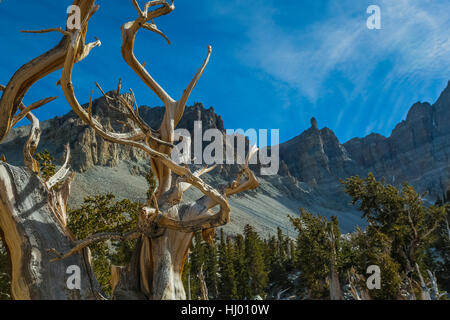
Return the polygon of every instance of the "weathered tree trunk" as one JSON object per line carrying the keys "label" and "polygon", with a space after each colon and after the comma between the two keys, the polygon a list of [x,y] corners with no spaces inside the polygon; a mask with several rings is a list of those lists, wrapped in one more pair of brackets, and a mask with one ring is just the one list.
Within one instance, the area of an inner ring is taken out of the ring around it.
{"label": "weathered tree trunk", "polygon": [[[216,228],[230,222],[230,209],[227,197],[237,193],[256,188],[259,183],[247,164],[258,148],[251,148],[244,167],[234,182],[218,191],[204,182],[200,176],[214,168],[205,168],[192,173],[187,165],[176,163],[171,156],[175,140],[175,129],[183,115],[186,103],[207,65],[212,51],[211,45],[203,63],[186,89],[182,93],[180,100],[174,100],[150,75],[143,64],[138,61],[133,53],[136,34],[142,28],[158,33],[166,38],[154,23],[152,19],[171,13],[174,8],[173,1],[155,1],[147,2],[142,10],[136,0],[132,2],[139,15],[136,20],[125,23],[122,27],[122,55],[125,61],[149,88],[161,99],[165,106],[165,113],[160,127],[157,131],[147,125],[139,115],[134,94],[131,90],[133,101],[128,101],[120,95],[120,81],[117,92],[117,98],[107,96],[97,83],[97,86],[104,95],[109,105],[116,98],[124,109],[121,113],[132,121],[130,133],[119,133],[110,131],[92,116],[92,96],[87,110],[80,105],[75,95],[72,74],[77,52],[84,40],[79,33],[71,33],[72,44],[68,49],[61,78],[61,87],[67,100],[76,114],[99,135],[109,142],[136,147],[147,153],[154,173],[158,181],[158,188],[154,196],[140,210],[138,227],[130,235],[140,235],[142,244],[136,248],[135,259],[125,268],[114,268],[114,299],[144,296],[149,299],[187,299],[181,279],[184,265],[193,236],[193,232],[202,230],[205,239],[210,240]],[[204,196],[196,201],[185,204],[181,203],[183,194],[191,186],[196,187]],[[66,257],[92,242],[92,237],[61,257]],[[210,211],[215,207],[219,207],[217,214]],[[178,179],[173,179],[172,174],[178,175]]]}
{"label": "weathered tree trunk", "polygon": [[[52,211],[48,203],[49,193],[39,178],[27,168],[15,167],[5,163],[0,163],[0,228],[3,232],[5,244],[10,254],[12,269],[12,280],[11,291],[13,299],[55,299],[62,300],[85,299],[98,299],[100,290],[91,270],[86,251],[81,252],[63,261],[50,262],[52,255],[47,251],[52,248],[62,251],[70,250],[74,245],[74,243]],[[77,266],[80,270],[80,289],[70,290],[67,285],[67,281],[73,272],[66,273],[69,266]]]}
{"label": "weathered tree trunk", "polygon": [[426,284],[421,272],[418,264],[416,262],[415,264],[415,269],[419,278],[420,282],[420,299],[423,300],[431,300],[430,291]]}
{"label": "weathered tree trunk", "polygon": [[186,295],[182,281],[182,275],[185,259],[189,248],[191,244],[192,235],[180,232],[166,230],[167,234],[155,239],[146,239],[147,243],[151,242],[151,261],[154,263],[149,271],[153,272],[152,282],[149,284],[152,288],[150,294],[150,298],[154,300],[186,300]]}
{"label": "weathered tree trunk", "polygon": [[336,251],[336,241],[334,233],[332,229],[330,232],[330,261],[329,282],[330,300],[343,300],[342,292],[339,279],[339,275],[337,270]]}
{"label": "weathered tree trunk", "polygon": [[431,283],[431,292],[430,296],[431,300],[438,300],[440,299],[440,295],[437,282],[436,276],[429,270],[427,270],[428,275]]}
{"label": "weathered tree trunk", "polygon": [[209,300],[209,298],[207,286],[204,278],[203,271],[203,265],[202,265],[199,272],[197,276],[198,278],[200,283],[201,295],[202,300]]}
{"label": "weathered tree trunk", "polygon": [[[69,152],[62,169],[46,183],[38,177],[39,166],[33,155],[39,142],[40,134],[39,122],[31,111],[53,101],[55,97],[43,99],[27,107],[21,102],[29,88],[36,82],[51,73],[63,67],[70,41],[70,31],[59,28],[42,30],[25,32],[36,33],[61,32],[64,36],[57,46],[24,65],[15,73],[6,86],[0,85],[2,93],[0,101],[0,141],[4,139],[14,125],[24,118],[28,118],[32,124],[30,134],[24,148],[24,161],[26,168],[20,168],[9,165],[5,162],[0,163],[0,228],[11,259],[12,271],[12,282],[11,291],[13,299],[96,299],[100,297],[99,286],[94,277],[89,264],[88,252],[84,249],[66,261],[52,262],[49,249],[66,251],[75,245],[66,226],[66,204],[73,176],[67,180],[69,172],[68,166]],[[81,40],[80,45],[75,53],[75,62],[83,60],[97,43],[84,44],[87,28],[86,22],[79,32]],[[72,4],[80,7],[81,20],[87,20],[95,8],[95,0],[74,0]],[[66,280],[74,279],[75,288],[78,284],[72,276],[77,276],[79,271],[79,289],[70,290]],[[63,183],[60,187],[54,188],[58,183]]]}
{"label": "weathered tree trunk", "polygon": [[[5,164],[0,167],[0,195],[1,199],[0,226],[5,235],[5,241],[11,254],[13,269],[13,297],[19,299],[93,299],[101,296],[97,293],[98,286],[93,276],[85,250],[90,243],[109,239],[124,240],[139,238],[132,261],[125,267],[112,267],[113,299],[185,299],[186,295],[181,279],[184,265],[194,232],[202,230],[205,240],[212,240],[216,227],[229,223],[230,217],[230,208],[227,198],[237,193],[256,188],[260,184],[247,164],[258,148],[252,147],[249,151],[247,160],[236,180],[218,190],[205,183],[200,177],[214,168],[204,168],[192,173],[187,165],[177,163],[170,157],[175,141],[175,129],[183,115],[186,103],[207,65],[212,51],[210,45],[204,62],[178,101],[172,99],[150,75],[142,64],[135,58],[133,50],[136,34],[142,28],[158,33],[166,38],[154,23],[152,19],[171,13],[174,8],[173,1],[160,0],[147,2],[142,11],[136,0],[131,0],[140,17],[122,26],[122,55],[125,61],[163,102],[165,106],[165,114],[159,130],[151,129],[140,116],[134,94],[130,89],[134,101],[130,102],[120,95],[120,81],[117,92],[117,100],[125,108],[124,117],[131,120],[132,132],[124,133],[111,132],[92,116],[92,96],[87,110],[80,105],[75,95],[72,74],[74,64],[86,57],[93,48],[100,45],[101,41],[85,44],[88,21],[100,7],[92,0],[75,0],[74,4],[81,6],[81,29],[65,30],[58,28],[37,31],[33,33],[57,31],[65,35],[59,46],[21,68],[6,87],[0,87],[4,91],[0,104],[0,141],[16,123],[26,116],[34,123],[24,151],[25,163],[28,169],[16,168]],[[70,180],[57,190],[52,189],[69,175],[68,156],[64,166],[45,183],[38,176],[38,165],[33,157],[40,135],[37,119],[29,112],[54,98],[44,99],[26,108],[21,101],[30,85],[47,74],[62,67],[63,71],[59,82],[67,100],[76,114],[99,135],[109,142],[133,146],[146,152],[158,182],[158,188],[153,198],[140,208],[138,228],[125,234],[112,233],[95,235],[79,241],[73,241],[67,228],[66,203],[70,190]],[[81,289],[77,291],[68,290],[66,270],[70,266],[78,266],[81,270]],[[182,204],[182,195],[192,185],[204,195],[199,200],[186,204]],[[106,95],[97,84],[109,104],[113,98]],[[15,116],[18,107],[22,111]],[[173,179],[172,174],[177,175],[179,179]],[[217,213],[210,210],[217,207]]]}
{"label": "weathered tree trunk", "polygon": [[122,266],[112,266],[112,276],[111,280],[113,293],[112,300],[147,300],[147,298],[141,289],[140,274],[140,270],[139,266],[140,262],[140,256],[142,245],[143,238],[142,237],[137,240],[135,249],[131,260],[126,267]]}
{"label": "weathered tree trunk", "polygon": [[339,280],[339,276],[334,265],[330,271],[329,280],[330,301],[331,300],[342,300],[343,298]]}
{"label": "weathered tree trunk", "polygon": [[371,300],[371,297],[365,285],[365,281],[364,277],[357,273],[353,267],[352,266],[348,273],[348,277],[350,289],[350,292],[355,300]]}

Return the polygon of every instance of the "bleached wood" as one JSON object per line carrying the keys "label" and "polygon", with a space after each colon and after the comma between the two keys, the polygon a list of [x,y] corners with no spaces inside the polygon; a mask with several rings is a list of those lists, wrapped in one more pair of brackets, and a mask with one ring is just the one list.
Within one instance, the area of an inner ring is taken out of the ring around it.
{"label": "bleached wood", "polygon": [[[37,118],[30,112],[28,112],[27,117],[31,123],[30,132],[26,142],[24,146],[23,153],[24,163],[26,167],[36,174],[40,173],[39,172],[39,164],[33,156],[36,150],[40,140],[41,131],[40,128],[40,124]],[[21,104],[21,109],[25,110]]]}
{"label": "bleached wood", "polygon": [[[88,249],[83,250],[60,262],[49,262],[53,255],[48,252],[49,247],[64,252],[76,246],[72,235],[67,228],[67,201],[74,175],[70,173],[68,165],[70,154],[67,153],[65,164],[48,183],[39,178],[39,164],[33,157],[39,142],[40,135],[39,120],[30,112],[52,101],[57,97],[47,98],[36,102],[27,107],[21,102],[28,90],[34,83],[62,67],[70,43],[69,32],[58,28],[30,32],[32,33],[61,32],[64,36],[57,46],[22,66],[11,78],[7,86],[0,85],[0,89],[3,93],[0,100],[0,142],[7,135],[12,127],[25,117],[31,122],[30,133],[23,149],[25,168],[13,167],[5,162],[0,163],[0,228],[11,258],[12,273],[11,290],[13,299],[56,299],[60,300],[91,299],[105,299],[91,269]],[[87,21],[98,8],[93,0],[74,0],[73,4],[80,7],[81,17],[84,22],[78,36],[82,39],[75,55],[75,62],[79,62],[87,56],[92,48],[100,43],[83,44],[87,29]],[[80,270],[81,289],[72,290],[66,285],[70,274],[66,272],[69,266],[78,266]]]}
{"label": "bleached wood", "polygon": [[350,289],[350,292],[355,300],[371,300],[371,297],[367,288],[365,285],[365,280],[363,276],[357,273],[355,269],[351,267],[348,273],[348,277]]}
{"label": "bleached wood", "polygon": [[198,274],[197,275],[198,278],[200,283],[201,295],[201,300],[209,300],[208,291],[207,287],[203,274],[203,264],[202,264]]}
{"label": "bleached wood", "polygon": [[339,275],[337,270],[336,237],[332,229],[329,231],[330,256],[329,284],[330,300],[342,300],[343,298],[339,280]]}
{"label": "bleached wood", "polygon": [[70,146],[67,144],[65,147],[65,160],[61,168],[51,177],[46,181],[46,185],[48,189],[52,189],[55,185],[63,181],[68,175],[70,171],[69,160],[70,162]]}
{"label": "bleached wood", "polygon": [[[3,94],[0,100],[0,142],[4,139],[11,128],[11,124],[16,113],[25,95],[31,86],[38,81],[57,70],[62,68],[70,41],[66,34],[55,47],[29,62],[25,64],[19,69],[15,73],[11,78],[4,90]],[[85,58],[95,44],[84,45],[84,40],[87,29],[87,22],[80,31],[80,34],[83,39],[82,44],[80,45],[76,54],[76,63]],[[96,0],[74,0],[72,4],[80,7],[81,16],[84,21],[90,14]]]}
{"label": "bleached wood", "polygon": [[[63,300],[96,299],[102,294],[96,280],[90,277],[90,266],[82,252],[62,261],[50,263],[52,256],[46,249],[53,247],[62,252],[69,250],[74,246],[74,242],[61,226],[48,204],[48,192],[41,180],[32,172],[26,168],[18,168],[5,163],[0,163],[0,227],[3,232],[6,245],[10,253],[12,270],[11,290],[13,299],[24,300],[32,299],[43,300]],[[66,283],[69,276],[66,271],[71,264],[81,268],[81,290],[69,290]]]}
{"label": "bleached wood", "polygon": [[[161,99],[165,106],[165,113],[159,129],[155,132],[141,119],[137,111],[121,95],[117,98],[126,108],[125,116],[131,119],[138,128],[128,133],[117,133],[107,130],[91,114],[92,98],[87,111],[82,108],[75,95],[74,86],[71,79],[76,58],[75,54],[79,49],[82,38],[77,33],[71,34],[71,45],[68,49],[60,83],[65,96],[75,113],[99,135],[109,142],[136,147],[147,153],[158,182],[158,188],[155,194],[157,200],[145,205],[141,209],[137,232],[143,237],[139,249],[139,263],[133,262],[134,267],[129,266],[128,270],[138,267],[139,271],[139,289],[148,299],[186,299],[181,279],[184,264],[193,234],[196,230],[203,230],[204,237],[211,240],[216,227],[226,224],[230,219],[230,208],[226,197],[258,187],[258,181],[248,166],[248,160],[235,181],[220,191],[206,184],[200,177],[206,170],[192,173],[188,167],[177,164],[170,158],[174,140],[174,131],[184,112],[186,102],[208,64],[212,49],[208,46],[208,54],[202,65],[182,95],[180,101],[176,101],[158,84],[134,55],[134,44],[137,31],[142,28],[155,32],[167,38],[156,26],[152,19],[169,13],[174,9],[173,2],[159,1],[150,1],[141,9],[137,1],[131,0],[139,16],[135,21],[128,22],[122,26],[122,55],[125,61],[149,88]],[[129,278],[121,269],[114,267],[114,285],[121,284],[119,296],[123,298],[140,296],[139,292],[131,293],[129,288],[137,288],[136,283],[127,284],[128,281],[135,281],[136,277]],[[203,197],[193,203],[181,204],[182,193],[192,185],[203,193]],[[179,176],[179,182],[172,184],[172,173]],[[69,256],[79,250],[79,246],[62,256]],[[98,84],[98,86],[108,103],[112,98],[107,96]],[[136,97],[131,89],[134,104],[137,109]],[[249,158],[256,152],[257,148],[251,148]],[[216,206],[220,207],[215,214],[210,210]],[[151,11],[149,9],[156,6],[161,6]]]}
{"label": "bleached wood", "polygon": [[435,274],[433,273],[429,270],[427,270],[427,273],[429,277],[431,284],[431,294],[430,296],[431,300],[439,300],[440,296],[439,289],[438,290],[437,280]]}
{"label": "bleached wood", "polygon": [[[134,106],[120,95],[121,81],[118,86],[116,99],[126,108],[119,111],[126,117],[132,120],[134,129],[127,133],[118,133],[107,130],[92,114],[92,93],[87,111],[80,105],[76,97],[72,80],[73,65],[86,57],[93,48],[101,45],[100,40],[84,44],[89,20],[99,8],[93,0],[75,0],[74,4],[80,6],[82,14],[81,31],[56,28],[34,31],[30,33],[61,32],[64,36],[58,46],[27,64],[18,70],[6,87],[1,87],[3,94],[0,103],[0,140],[4,138],[12,126],[25,116],[33,123],[29,140],[24,149],[25,162],[30,169],[12,169],[7,164],[0,166],[1,200],[1,217],[0,226],[5,233],[8,247],[12,253],[14,293],[15,298],[54,297],[70,298],[61,286],[55,291],[49,289],[51,276],[59,280],[64,274],[61,265],[73,261],[83,262],[83,279],[88,278],[90,284],[78,298],[99,298],[87,253],[87,246],[93,242],[111,239],[128,239],[138,237],[138,246],[128,267],[113,267],[114,298],[186,299],[181,277],[194,231],[201,230],[205,239],[211,242],[216,228],[230,222],[230,208],[227,198],[237,193],[256,188],[259,182],[248,166],[248,161],[257,149],[251,149],[246,163],[235,181],[219,190],[202,181],[201,175],[213,169],[205,169],[192,173],[188,167],[178,164],[171,159],[171,151],[174,146],[174,131],[183,114],[188,99],[208,64],[212,50],[209,45],[206,58],[179,100],[175,101],[150,75],[134,55],[134,43],[137,32],[141,28],[152,31],[168,39],[154,24],[153,19],[171,13],[174,8],[173,2],[159,0],[146,2],[142,10],[136,0],[131,0],[140,17],[122,26],[122,56],[126,62],[149,88],[162,100],[165,106],[165,114],[158,130],[151,129],[140,116],[135,95],[131,89]],[[62,66],[63,70],[59,83],[66,99],[76,114],[99,135],[109,142],[136,147],[147,153],[158,182],[158,188],[151,202],[140,209],[138,228],[126,234],[102,234],[75,241],[67,229],[67,201],[74,175],[70,173],[69,160],[71,155],[67,149],[65,162],[59,171],[46,182],[39,178],[37,164],[33,157],[39,138],[39,123],[30,111],[54,99],[50,98],[39,101],[27,108],[23,106],[22,99],[33,83]],[[39,286],[37,295],[29,294],[34,288],[32,284],[24,282],[28,275],[20,273],[22,266],[35,258],[23,250],[39,241],[43,242],[33,254],[45,257],[38,261],[46,267],[37,269],[44,274],[46,283]],[[37,225],[26,232],[21,230],[23,222],[14,221],[14,217],[24,215],[24,209],[39,222],[45,221],[44,226]],[[182,204],[182,194],[191,186],[197,188],[204,196],[191,203]],[[36,200],[28,201],[26,206],[16,205],[23,200],[13,191],[25,185]],[[23,173],[27,177],[22,181],[12,176],[10,170]],[[38,239],[31,244],[27,244],[29,233]],[[108,103],[112,99],[97,85]],[[172,184],[172,173],[180,177],[176,184]],[[35,209],[39,197],[40,209]],[[21,112],[16,116],[17,108],[21,108]],[[216,214],[211,210],[218,206]],[[36,231],[42,238],[36,236]]]}
{"label": "bleached wood", "polygon": [[13,118],[11,125],[11,129],[13,127],[20,121],[27,116],[27,114],[36,109],[58,98],[56,97],[49,97],[36,102],[32,104],[24,109],[19,106],[21,110],[21,112]]}
{"label": "bleached wood", "polygon": [[420,281],[420,294],[421,300],[431,300],[430,291],[426,284],[424,279],[422,275],[418,264],[416,262],[415,267],[415,269]]}

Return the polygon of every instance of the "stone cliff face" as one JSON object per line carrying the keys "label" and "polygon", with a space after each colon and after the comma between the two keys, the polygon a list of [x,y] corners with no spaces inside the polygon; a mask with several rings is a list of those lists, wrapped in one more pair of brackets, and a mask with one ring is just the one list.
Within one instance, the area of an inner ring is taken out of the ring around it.
{"label": "stone cliff face", "polygon": [[[148,163],[148,159],[142,151],[130,147],[110,143],[105,141],[86,125],[71,111],[66,115],[41,122],[42,133],[38,151],[46,149],[57,158],[62,156],[65,144],[70,143],[72,155],[71,166],[78,171],[83,172],[95,166],[103,166],[114,167],[121,161],[126,161],[139,163],[144,162]],[[188,129],[193,136],[194,121],[201,120],[203,131],[214,127],[224,132],[224,126],[221,117],[215,113],[213,108],[205,109],[202,104],[197,103],[191,107],[187,107],[183,118],[178,127]],[[5,154],[9,163],[21,165],[23,163],[21,149],[25,142],[30,127],[20,127],[12,131],[8,137],[0,146],[0,154]],[[121,132],[128,130],[116,121],[124,119],[123,115],[107,106],[104,97],[94,100],[92,109],[94,117],[98,119],[106,128]],[[164,112],[164,107],[158,107],[150,108],[142,105],[139,110],[142,117],[152,128],[157,129],[162,119]],[[114,96],[115,92],[108,92],[108,96]],[[120,105],[113,105],[120,109]]]}
{"label": "stone cliff face", "polygon": [[280,145],[280,158],[286,164],[289,169],[290,174],[302,181],[315,185],[333,182],[340,177],[346,176],[360,172],[360,170],[355,162],[350,157],[346,149],[341,145],[333,132],[329,128],[318,129],[316,118],[311,118],[311,128],[291,140]]}
{"label": "stone cliff face", "polygon": [[[143,157],[141,152],[132,148],[115,145],[106,142],[100,137],[95,134],[93,130],[86,125],[71,111],[64,116],[41,122],[41,139],[39,144],[38,151],[46,149],[57,158],[62,156],[64,145],[68,143],[70,144],[72,156],[71,164],[74,169],[82,172],[96,165],[103,166],[114,166],[122,159],[134,161],[139,161]],[[6,141],[0,145],[0,152],[4,153],[9,163],[16,164],[22,164],[22,158],[21,147],[25,141],[28,134],[28,127],[23,127],[13,130]],[[93,101],[93,116],[99,120],[107,128],[122,131],[122,126],[118,124],[116,120],[124,120],[119,112],[109,109],[106,104],[104,97]],[[115,94],[111,92],[107,94]]]}
{"label": "stone cliff face", "polygon": [[[203,131],[209,129],[213,128],[221,130],[223,133],[225,130],[224,125],[221,116],[216,114],[213,108],[205,109],[201,103],[195,103],[194,105],[185,109],[185,112],[177,128],[183,128],[189,130],[192,135],[194,128],[194,121],[202,121],[202,127]],[[164,107],[153,107],[141,106],[140,109],[140,113],[142,117],[152,128],[157,129],[162,120],[164,113]]]}
{"label": "stone cliff face", "polygon": [[440,96],[439,98],[433,106],[434,110],[435,118],[434,116],[436,126],[439,132],[443,134],[450,134],[450,82],[449,80],[447,87]]}
{"label": "stone cliff face", "polygon": [[354,160],[366,171],[371,171],[379,177],[384,176],[388,182],[397,184],[406,181],[410,182],[422,191],[427,191],[434,195],[438,195],[449,188],[450,174],[450,83],[433,106],[428,103],[417,103],[413,105],[408,113],[407,118],[396,126],[390,137],[386,138],[380,135],[372,134],[364,138],[353,139],[344,144],[350,156]]}
{"label": "stone cliff face", "polygon": [[[296,137],[280,145],[280,167],[277,177],[260,177],[262,184],[258,195],[253,193],[245,195],[235,206],[249,217],[253,215],[260,217],[264,211],[274,222],[276,215],[296,214],[298,205],[328,215],[338,215],[347,226],[346,230],[351,231],[359,217],[350,214],[351,210],[338,180],[355,175],[365,176],[371,171],[379,178],[384,177],[388,183],[398,185],[407,180],[421,192],[428,191],[430,202],[450,186],[450,81],[448,86],[433,106],[427,103],[417,103],[412,106],[405,120],[396,126],[389,138],[374,133],[362,138],[355,138],[341,145],[333,131],[327,128],[319,129],[316,118],[311,119],[311,127]],[[76,181],[77,195],[97,187],[99,193],[106,184],[108,190],[112,190],[121,196],[133,198],[137,195],[136,186],[140,183],[141,193],[145,194],[145,181],[139,177],[149,169],[148,159],[141,151],[125,146],[110,144],[98,136],[73,113],[41,122],[42,134],[38,152],[47,148],[57,159],[62,156],[64,145],[69,142],[72,152],[71,166],[80,173]],[[201,120],[203,131],[214,127],[224,132],[225,126],[220,116],[216,114],[213,108],[206,109],[199,102],[187,108],[178,128],[187,128],[193,135],[194,121]],[[28,133],[29,127],[20,127],[13,130],[0,147],[0,155],[5,154],[8,162],[14,165],[22,165],[22,149]],[[93,102],[93,115],[107,127],[117,131],[126,130],[116,120],[123,120],[123,116],[118,112],[107,107],[104,97]],[[157,130],[164,113],[164,107],[143,107],[139,109],[141,115],[152,128]],[[239,168],[235,166],[221,166],[215,171],[213,179],[227,181],[234,177]],[[257,203],[244,197],[263,197],[267,203],[256,210]],[[115,174],[122,184],[120,188],[112,189],[113,179],[110,174]],[[259,169],[257,164],[253,169],[258,175]],[[79,205],[81,196],[73,202]],[[128,184],[124,185],[124,178]]]}
{"label": "stone cliff face", "polygon": [[406,119],[396,126],[389,138],[375,133],[363,138],[355,138],[342,145],[330,129],[324,128],[319,130],[316,119],[311,119],[311,127],[300,135],[280,145],[280,158],[287,166],[289,173],[301,181],[325,188],[330,187],[335,188],[339,180],[354,175],[366,176],[368,172],[372,172],[379,178],[384,177],[388,183],[398,185],[404,182],[412,183],[421,192],[427,191],[430,195],[430,199],[441,194],[449,187],[450,175],[450,82],[434,105],[418,102],[411,107]]}

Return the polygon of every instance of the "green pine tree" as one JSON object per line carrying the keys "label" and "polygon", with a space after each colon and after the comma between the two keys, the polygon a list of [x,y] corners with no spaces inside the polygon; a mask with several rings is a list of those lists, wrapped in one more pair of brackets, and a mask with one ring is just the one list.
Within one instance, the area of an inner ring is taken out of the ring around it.
{"label": "green pine tree", "polygon": [[225,241],[223,230],[222,228],[220,232],[219,255],[219,272],[220,276],[219,281],[219,299],[236,299],[238,298],[237,294],[236,275],[234,267],[234,261],[233,246],[229,237],[227,237]]}
{"label": "green pine tree", "polygon": [[234,267],[236,274],[237,297],[241,300],[247,298],[250,294],[250,290],[248,278],[248,266],[246,262],[246,255],[244,239],[242,235],[238,234],[235,238],[234,243]]}
{"label": "green pine tree", "polygon": [[247,294],[247,299],[253,299],[257,296],[265,297],[266,293],[266,289],[268,282],[268,273],[265,266],[264,261],[262,245],[262,241],[254,230],[250,225],[246,225],[244,229],[245,247],[246,262],[248,271],[248,278],[250,290]]}
{"label": "green pine tree", "polygon": [[49,152],[46,148],[44,151],[36,154],[35,157],[38,162],[39,162],[40,166],[40,172],[39,172],[42,178],[46,181],[56,173],[56,167],[54,163],[55,159],[54,158]]}
{"label": "green pine tree", "polygon": [[315,216],[306,210],[300,208],[300,217],[296,218],[290,217],[291,222],[298,232],[295,260],[295,266],[301,273],[297,290],[297,295],[302,296],[306,293],[306,297],[312,299],[329,299],[329,286],[327,282],[327,278],[330,272],[330,266],[331,252],[330,247],[329,232],[333,222],[328,221],[326,218],[319,215]]}
{"label": "green pine tree", "polygon": [[450,236],[449,232],[450,218],[450,189],[448,189],[446,193],[443,194],[442,199],[438,199],[436,203],[437,206],[445,206],[447,210],[447,215],[437,232],[435,240],[432,245],[433,250],[429,250],[429,255],[433,258],[431,263],[436,271],[436,275],[438,282],[442,289],[442,291],[450,292]]}
{"label": "green pine tree", "polygon": [[[126,199],[119,201],[115,201],[115,196],[111,194],[85,198],[84,203],[79,209],[68,211],[68,227],[78,239],[84,239],[93,234],[105,232],[120,232],[124,233],[135,229],[137,223],[138,217],[139,204]],[[124,242],[100,242],[94,243],[89,246],[93,257],[93,269],[95,274],[105,293],[111,294],[111,264],[124,265],[128,262],[135,244],[135,240]],[[115,251],[110,249],[115,247]]]}
{"label": "green pine tree", "polygon": [[199,300],[201,297],[201,291],[200,284],[199,280],[197,276],[205,262],[205,247],[202,243],[202,239],[201,232],[196,232],[194,236],[193,242],[191,246],[190,261],[190,283],[192,300]]}

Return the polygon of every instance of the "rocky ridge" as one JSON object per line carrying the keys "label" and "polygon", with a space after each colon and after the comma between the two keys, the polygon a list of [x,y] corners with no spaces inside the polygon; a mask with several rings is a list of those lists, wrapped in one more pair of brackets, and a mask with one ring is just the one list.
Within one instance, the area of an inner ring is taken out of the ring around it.
{"label": "rocky ridge", "polygon": [[[397,125],[389,137],[373,134],[341,143],[330,128],[319,128],[316,118],[311,119],[311,127],[296,137],[280,145],[280,169],[277,176],[260,176],[261,184],[260,190],[231,199],[232,223],[226,228],[233,232],[239,232],[246,223],[252,223],[260,232],[273,234],[278,225],[290,229],[287,215],[298,215],[298,207],[303,207],[326,216],[337,215],[345,232],[351,231],[361,220],[355,209],[348,206],[349,199],[345,195],[339,180],[354,175],[364,176],[371,171],[379,178],[384,177],[387,182],[399,185],[406,180],[422,192],[427,191],[430,203],[450,185],[450,82],[435,104],[417,103],[412,106],[406,119]],[[141,151],[124,146],[110,144],[96,135],[92,129],[82,123],[72,111],[64,116],[41,122],[42,134],[39,150],[47,149],[58,158],[62,156],[64,144],[69,143],[72,151],[72,166],[77,172],[70,203],[74,207],[80,204],[84,196],[94,193],[114,192],[119,198],[126,197],[143,202],[146,186],[143,176],[149,169],[148,160]],[[225,126],[220,116],[216,114],[213,108],[206,109],[199,102],[187,108],[178,128],[187,128],[192,134],[194,121],[202,120],[203,130],[215,128],[225,132]],[[10,164],[22,165],[22,148],[28,133],[28,127],[14,128],[0,147],[0,154],[4,154]],[[120,131],[125,129],[115,121],[123,118],[119,112],[107,108],[104,97],[93,102],[93,113],[106,127]],[[220,166],[205,180],[214,185],[229,181],[238,170],[237,166]],[[141,106],[139,114],[156,130],[163,116],[164,108]],[[189,200],[200,195],[193,190],[186,196]]]}

